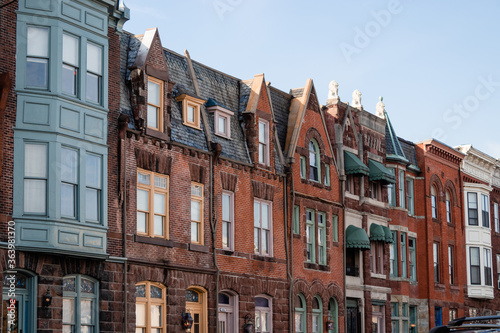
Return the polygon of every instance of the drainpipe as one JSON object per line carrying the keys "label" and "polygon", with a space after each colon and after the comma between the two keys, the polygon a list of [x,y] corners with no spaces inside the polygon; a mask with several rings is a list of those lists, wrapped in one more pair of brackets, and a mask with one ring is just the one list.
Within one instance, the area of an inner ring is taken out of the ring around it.
{"label": "drainpipe", "polygon": [[[289,268],[288,277],[290,281],[289,296],[289,324],[290,322],[289,329],[290,333],[293,333],[293,325],[291,324],[293,321],[293,302],[294,298],[293,291],[293,287],[294,283],[293,278],[293,228],[290,228],[290,241],[289,264]],[[296,206],[295,205],[295,195],[293,175],[290,167],[289,172],[291,181],[290,182],[291,189],[292,195],[292,207]],[[287,211],[286,205],[287,207],[287,196],[285,193],[285,215]],[[286,190],[286,176],[285,178],[285,192]],[[293,219],[293,213],[292,216]],[[286,241],[285,244],[286,246]]]}
{"label": "drainpipe", "polygon": [[127,241],[126,237],[127,231],[127,198],[126,183],[127,179],[126,174],[126,149],[127,145],[126,132],[129,121],[129,117],[122,114],[118,117],[119,139],[119,153],[120,157],[119,170],[121,184],[122,186],[121,190],[122,216],[122,236],[123,258],[125,258],[123,265],[123,280],[124,278],[123,289],[124,298],[123,302],[124,306],[124,319],[123,332],[127,333],[128,317],[128,304],[127,300],[128,296],[128,280],[127,273],[128,269],[127,252]]}
{"label": "drainpipe", "polygon": [[220,270],[217,263],[216,242],[217,229],[218,221],[216,212],[214,211],[215,203],[215,199],[214,178],[215,170],[214,163],[218,158],[222,150],[221,145],[217,143],[213,143],[210,145],[211,151],[209,158],[209,179],[210,187],[209,214],[210,214],[209,218],[211,227],[212,243],[213,258],[214,264],[216,270],[215,293],[216,309],[215,313],[216,317],[216,332],[219,332],[219,324],[218,317],[219,303],[218,298],[219,290],[219,286]]}
{"label": "drainpipe", "polygon": [[[286,231],[289,227],[288,220],[288,208],[287,185],[287,176],[292,174],[288,170],[283,178],[284,211],[285,231],[284,236],[285,244],[285,249],[287,264],[287,275],[289,282],[289,323],[293,322],[292,321],[293,309],[293,280],[292,273],[293,262],[292,257],[293,259],[292,251],[288,248],[293,249],[293,232],[290,226],[290,245],[289,245],[287,232]],[[293,325],[289,324],[289,332],[293,333]],[[292,185],[293,183],[293,174],[292,176]]]}

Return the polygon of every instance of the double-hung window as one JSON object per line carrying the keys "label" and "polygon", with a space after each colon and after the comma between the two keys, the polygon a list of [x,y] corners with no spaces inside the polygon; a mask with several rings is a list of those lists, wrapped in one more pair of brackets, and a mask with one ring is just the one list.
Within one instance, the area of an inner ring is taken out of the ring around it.
{"label": "double-hung window", "polygon": [[496,256],[497,272],[497,279],[498,289],[500,289],[500,254],[497,254]]}
{"label": "double-hung window", "polygon": [[448,252],[449,274],[450,278],[449,281],[450,285],[454,285],[455,284],[454,261],[454,249],[452,245],[449,245],[448,248]]}
{"label": "double-hung window", "polygon": [[137,233],[152,237],[160,237],[167,238],[168,233],[167,229],[168,195],[168,178],[167,176],[140,169],[137,172]]}
{"label": "double-hung window", "polygon": [[[391,183],[387,185],[388,198],[388,202],[391,207],[395,207],[396,205],[396,185]],[[388,168],[392,175],[395,175],[395,169],[393,168]]]}
{"label": "double-hung window", "polygon": [[223,219],[222,228],[222,246],[224,249],[233,250],[234,248],[234,192],[228,192],[224,191],[222,194],[222,221]]}
{"label": "double-hung window", "polygon": [[272,301],[270,298],[263,296],[256,296],[255,299],[255,333],[269,333],[273,331],[272,326],[273,321],[272,318]]}
{"label": "double-hung window", "polygon": [[414,181],[412,178],[408,178],[406,179],[407,191],[406,197],[407,201],[407,204],[408,214],[413,215],[414,215]]}
{"label": "double-hung window", "polygon": [[487,195],[481,194],[482,210],[482,226],[488,228],[490,227],[489,205],[489,198]]}
{"label": "double-hung window", "polygon": [[409,275],[410,281],[416,282],[415,281],[417,280],[416,271],[416,239],[414,238],[410,238],[409,236],[408,240],[409,258]]}
{"label": "double-hung window", "polygon": [[296,234],[300,234],[300,206],[296,205],[294,205],[293,212],[293,233]]}
{"label": "double-hung window", "polygon": [[499,213],[499,208],[498,203],[494,203],[494,216],[495,232],[499,233],[500,231]]}
{"label": "double-hung window", "polygon": [[400,234],[401,242],[401,262],[402,270],[401,276],[404,278],[408,277],[407,276],[407,258],[406,239],[406,233],[401,232]]}
{"label": "double-hung window", "polygon": [[478,210],[477,193],[473,193],[469,192],[467,193],[468,211],[468,224],[474,226],[478,226]]}
{"label": "double-hung window", "polygon": [[449,191],[446,191],[446,218],[448,223],[452,223],[452,215],[451,200],[451,196]]}
{"label": "double-hung window", "polygon": [[62,321],[62,333],[84,333],[95,332],[99,321],[98,316],[99,311],[98,292],[98,283],[92,279],[81,275],[68,276],[63,278],[63,293],[62,308],[63,306]]}
{"label": "double-hung window", "polygon": [[484,251],[484,263],[485,261],[484,267],[485,285],[488,286],[492,286],[492,265],[491,254],[491,250],[485,248]]}
{"label": "double-hung window", "polygon": [[480,248],[478,247],[470,247],[469,250],[470,272],[470,281],[472,285],[480,285],[481,283],[480,261]]}
{"label": "double-hung window", "polygon": [[317,230],[318,238],[317,236],[318,250],[318,263],[321,265],[326,265],[327,261],[326,256],[326,249],[327,251],[326,242],[326,214],[323,212],[318,212],[317,219]]}
{"label": "double-hung window", "polygon": [[305,333],[307,330],[307,326],[306,315],[307,311],[306,302],[304,297],[302,294],[298,294],[295,298],[295,332],[298,333]]}
{"label": "double-hung window", "polygon": [[269,123],[265,121],[261,120],[259,120],[259,127],[258,136],[259,144],[258,159],[259,163],[266,165],[269,165]]}
{"label": "double-hung window", "polygon": [[397,231],[392,231],[392,243],[390,243],[390,276],[393,277],[397,277],[398,275],[398,262],[397,260],[398,256]]}
{"label": "double-hung window", "polygon": [[320,152],[318,144],[316,140],[312,139],[309,144],[309,179],[313,181],[318,182],[320,181],[320,176],[321,172],[320,167]]}
{"label": "double-hung window", "polygon": [[25,146],[24,195],[24,213],[27,214],[46,215],[47,189],[47,161],[48,148],[47,144],[41,143],[26,143]]}
{"label": "double-hung window", "polygon": [[90,221],[99,222],[101,214],[101,200],[102,182],[101,178],[102,161],[102,157],[97,155],[91,154],[87,154],[86,159],[86,219]]}
{"label": "double-hung window", "polygon": [[272,213],[271,211],[272,207],[271,203],[259,200],[254,200],[254,253],[262,255],[271,255],[271,246],[272,242],[271,238],[272,224]]}
{"label": "double-hung window", "polygon": [[315,214],[314,210],[308,209],[306,211],[306,242],[307,246],[306,250],[307,254],[307,261],[310,262],[315,262],[316,251],[315,250],[316,246],[315,237]]}
{"label": "double-hung window", "polygon": [[78,165],[80,164],[78,160],[78,152],[74,149],[63,147],[61,149],[61,216],[67,218],[76,218],[77,216],[78,188],[78,176],[79,170]]}
{"label": "double-hung window", "polygon": [[434,185],[432,185],[431,188],[431,210],[433,220],[438,218],[437,199],[437,193],[436,189]]}
{"label": "double-hung window", "polygon": [[434,276],[434,282],[436,283],[440,283],[440,278],[439,259],[439,243],[435,242],[433,244],[433,256]]}
{"label": "double-hung window", "polygon": [[103,48],[93,43],[87,42],[87,64],[86,87],[86,100],[100,105],[102,98],[102,68]]}
{"label": "double-hung window", "polygon": [[76,96],[78,92],[79,68],[79,47],[80,39],[67,33],[63,33],[63,53],[62,76],[62,92],[71,95]]}
{"label": "double-hung window", "polygon": [[163,85],[162,81],[153,78],[149,78],[148,83],[147,113],[147,125],[148,127],[159,131],[163,131],[163,107],[162,109],[163,99],[162,97],[163,93]]}
{"label": "double-hung window", "polygon": [[202,245],[204,240],[203,221],[203,185],[196,183],[191,183],[191,243],[200,244]]}
{"label": "double-hung window", "polygon": [[37,88],[48,88],[49,57],[49,35],[50,29],[47,27],[43,27],[27,26],[27,48],[26,71],[26,86]]}
{"label": "double-hung window", "polygon": [[404,170],[399,170],[399,207],[404,208],[405,208],[405,174]]}

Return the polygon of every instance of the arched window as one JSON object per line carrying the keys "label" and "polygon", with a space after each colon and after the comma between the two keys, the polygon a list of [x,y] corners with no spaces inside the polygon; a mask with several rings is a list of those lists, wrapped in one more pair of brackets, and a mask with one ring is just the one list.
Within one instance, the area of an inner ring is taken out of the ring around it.
{"label": "arched window", "polygon": [[437,193],[436,189],[434,185],[432,185],[431,188],[431,204],[432,218],[438,219],[437,208],[437,200],[436,193]]}
{"label": "arched window", "polygon": [[448,223],[452,223],[452,214],[451,195],[449,191],[450,190],[446,190],[446,215],[447,221]]}
{"label": "arched window", "polygon": [[190,313],[193,319],[193,325],[190,332],[206,333],[208,331],[207,314],[207,295],[206,290],[200,287],[189,287],[186,291],[186,311]]}
{"label": "arched window", "polygon": [[[37,307],[36,296],[37,277],[29,272],[21,272],[21,269],[16,269],[17,273],[15,274],[4,273],[2,299],[2,327],[1,332],[9,332],[8,327],[14,332],[36,332],[36,311]],[[13,308],[15,312],[12,325],[7,324],[13,319],[8,317],[8,313],[12,311]]]}
{"label": "arched window", "polygon": [[238,332],[238,298],[236,294],[231,291],[221,291],[218,296],[219,310],[218,318],[219,324],[219,332]]}
{"label": "arched window", "polygon": [[307,330],[306,313],[306,304],[304,296],[301,294],[297,294],[295,298],[295,332],[297,333],[302,332],[300,333],[308,331]]}
{"label": "arched window", "polygon": [[270,298],[266,296],[256,296],[255,299],[255,333],[267,333],[272,332],[272,302]]}
{"label": "arched window", "polygon": [[328,307],[328,317],[331,322],[333,322],[333,328],[329,329],[328,333],[337,333],[338,331],[338,304],[336,299],[332,297],[329,302]]}
{"label": "arched window", "polygon": [[313,299],[312,306],[312,332],[315,333],[323,332],[323,322],[322,324],[323,312],[322,301],[320,297],[316,295]]}
{"label": "arched window", "polygon": [[70,275],[63,278],[63,314],[62,318],[63,328],[63,332],[85,333],[90,332],[94,332],[99,322],[98,283],[95,279],[82,275]]}
{"label": "arched window", "polygon": [[312,139],[309,144],[309,167],[310,165],[309,179],[314,181],[319,182],[320,178],[320,152],[318,144],[315,139]]}
{"label": "arched window", "polygon": [[147,281],[136,284],[136,290],[135,294],[136,298],[136,332],[147,333],[165,332],[166,325],[165,320],[166,316],[165,311],[165,294],[166,288],[162,284]]}

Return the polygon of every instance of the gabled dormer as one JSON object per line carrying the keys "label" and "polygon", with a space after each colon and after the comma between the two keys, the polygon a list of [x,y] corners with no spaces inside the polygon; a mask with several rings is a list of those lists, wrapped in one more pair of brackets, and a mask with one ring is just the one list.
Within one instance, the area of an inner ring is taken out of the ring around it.
{"label": "gabled dormer", "polygon": [[266,83],[263,74],[257,74],[252,81],[244,81],[250,89],[246,106],[242,113],[246,135],[248,150],[252,162],[260,167],[271,170],[275,168],[274,162],[276,155],[281,159],[282,155],[276,130],[275,119],[270,94],[269,88]]}
{"label": "gabled dormer", "polygon": [[147,29],[144,35],[135,36],[140,42],[139,48],[130,52],[129,58],[135,57],[133,65],[129,67],[130,71],[131,102],[133,111],[134,123],[137,130],[141,130],[146,134],[164,140],[170,140],[170,133],[171,123],[170,119],[171,97],[172,89],[174,84],[170,79],[169,72],[163,49],[157,28]]}

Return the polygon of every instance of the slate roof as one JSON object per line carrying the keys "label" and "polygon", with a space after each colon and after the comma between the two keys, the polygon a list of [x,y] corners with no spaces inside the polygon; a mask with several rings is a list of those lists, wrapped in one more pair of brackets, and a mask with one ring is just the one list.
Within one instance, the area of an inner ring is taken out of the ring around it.
{"label": "slate roof", "polygon": [[285,147],[287,131],[288,123],[289,112],[292,96],[286,93],[275,88],[270,86],[270,92],[272,104],[273,109],[276,123],[276,127],[279,141],[282,151],[285,151]]}
{"label": "slate roof", "polygon": [[408,160],[399,142],[398,138],[388,115],[386,111],[384,111],[384,114],[386,121],[385,133],[386,151],[387,158],[395,160],[399,160],[404,163],[408,161]]}
{"label": "slate roof", "polygon": [[246,109],[251,92],[251,88],[253,81],[253,79],[251,80],[240,81],[240,93],[239,108],[239,112],[241,113],[245,111]]}
{"label": "slate roof", "polygon": [[406,157],[409,161],[410,162],[409,166],[414,168],[415,170],[420,171],[418,167],[416,152],[414,143],[403,139],[399,137],[398,138],[399,142],[403,150]]}

